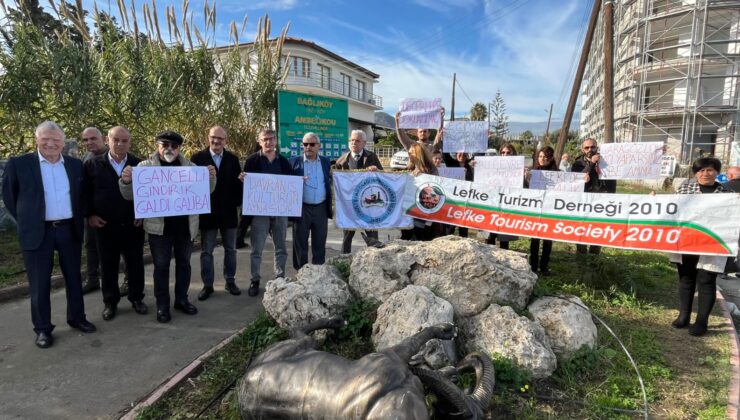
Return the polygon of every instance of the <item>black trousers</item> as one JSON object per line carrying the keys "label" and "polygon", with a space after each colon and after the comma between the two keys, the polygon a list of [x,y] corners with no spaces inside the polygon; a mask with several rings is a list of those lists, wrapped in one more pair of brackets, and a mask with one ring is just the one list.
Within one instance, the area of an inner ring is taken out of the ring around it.
{"label": "black trousers", "polygon": [[[347,254],[351,253],[352,241],[355,235],[355,230],[343,230],[342,253]],[[365,230],[366,237],[377,239],[379,238],[378,231],[374,230]]]}
{"label": "black trousers", "polygon": [[313,205],[304,203],[302,207],[302,217],[293,224],[293,265],[296,271],[308,263],[309,235],[311,239],[312,264],[324,264],[326,252],[326,243],[328,232],[328,220],[327,207],[325,203]]}
{"label": "black trousers", "polygon": [[169,283],[169,273],[170,263],[174,249],[175,265],[175,299],[179,302],[184,302],[188,300],[188,292],[191,276],[191,270],[190,259],[192,251],[192,243],[189,231],[183,231],[173,235],[161,235],[149,234],[149,241],[154,267],[153,277],[154,283],[154,291],[156,302],[158,308],[165,308],[170,306]]}
{"label": "black trousers", "polygon": [[578,254],[600,254],[601,246],[591,245],[576,244],[576,249]]}
{"label": "black trousers", "polygon": [[50,223],[46,222],[44,237],[38,249],[23,251],[23,258],[28,278],[31,297],[31,313],[35,332],[51,333],[55,327],[51,322],[51,306],[50,302],[51,280],[55,250],[58,254],[60,267],[65,280],[65,286],[67,305],[67,322],[78,322],[86,319],[82,294],[82,283],[80,270],[82,242],[75,237],[73,220],[55,227]]}
{"label": "black trousers", "polygon": [[[541,270],[542,271],[546,271],[549,267],[549,261],[553,243],[551,240],[543,240],[532,238],[530,241],[530,264],[533,271]],[[542,242],[542,253],[540,258],[539,252],[541,240]]]}
{"label": "black trousers", "polygon": [[696,322],[706,326],[707,321],[716,300],[716,281],[717,273],[711,272],[697,268],[700,256],[685,253],[682,257],[682,264],[677,264],[677,268],[679,279],[679,311],[685,314],[691,314],[694,292],[698,291],[698,302]]}
{"label": "black trousers", "polygon": [[124,224],[108,222],[104,227],[98,229],[97,237],[102,270],[102,280],[101,285],[104,303],[110,305],[117,305],[120,300],[120,290],[118,281],[119,275],[119,262],[122,254],[125,263],[129,287],[128,301],[141,301],[144,297],[144,269],[143,256],[144,230],[140,227],[135,227],[130,224]]}

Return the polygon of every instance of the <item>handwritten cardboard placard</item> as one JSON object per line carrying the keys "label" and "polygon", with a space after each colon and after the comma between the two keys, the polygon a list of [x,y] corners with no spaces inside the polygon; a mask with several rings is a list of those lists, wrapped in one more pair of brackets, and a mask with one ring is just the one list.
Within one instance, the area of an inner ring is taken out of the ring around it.
{"label": "handwritten cardboard placard", "polygon": [[400,113],[399,122],[399,128],[406,129],[420,128],[437,129],[441,126],[441,98],[425,99],[403,98],[399,108]]}
{"label": "handwritten cardboard placard", "polygon": [[443,151],[448,153],[463,152],[471,153],[476,152],[486,152],[488,141],[488,123],[484,121],[445,121],[444,128],[444,136]]}
{"label": "handwritten cardboard placard", "polygon": [[675,172],[676,160],[676,156],[664,155],[661,161],[661,167],[660,176],[669,177],[673,177]]}
{"label": "handwritten cardboard placard", "polygon": [[455,179],[461,180],[465,180],[465,168],[461,167],[438,167],[437,169],[440,177],[450,178]]}
{"label": "handwritten cardboard placard", "polygon": [[573,192],[584,192],[585,174],[579,173],[556,171],[531,170],[530,173],[529,189],[556,191]]}
{"label": "handwritten cardboard placard", "polygon": [[207,167],[189,166],[172,167],[152,166],[138,166],[133,168],[132,174],[135,215],[137,219],[210,213],[210,195],[209,176]]}
{"label": "handwritten cardboard placard", "polygon": [[636,143],[612,143],[601,145],[599,150],[601,155],[599,163],[599,167],[601,171],[600,179],[652,179],[659,178],[660,176],[664,144],[661,142],[640,142]]}
{"label": "handwritten cardboard placard", "polygon": [[244,179],[242,210],[242,215],[269,216],[283,216],[300,217],[302,213],[303,178],[299,176],[293,176],[253,173],[247,173]]}
{"label": "handwritten cardboard placard", "polygon": [[524,156],[479,156],[475,158],[476,165],[474,175],[474,182],[484,184],[501,187],[523,188],[524,164]]}

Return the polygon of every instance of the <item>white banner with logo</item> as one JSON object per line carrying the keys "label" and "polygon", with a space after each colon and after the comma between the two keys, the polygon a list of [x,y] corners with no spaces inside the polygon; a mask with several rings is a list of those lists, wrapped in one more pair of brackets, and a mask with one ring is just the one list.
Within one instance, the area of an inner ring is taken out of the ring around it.
{"label": "white banner with logo", "polygon": [[334,219],[337,227],[343,229],[381,229],[408,228],[412,227],[412,219],[404,214],[402,206],[408,175],[379,172],[347,172],[335,171],[333,177],[335,192],[336,214]]}

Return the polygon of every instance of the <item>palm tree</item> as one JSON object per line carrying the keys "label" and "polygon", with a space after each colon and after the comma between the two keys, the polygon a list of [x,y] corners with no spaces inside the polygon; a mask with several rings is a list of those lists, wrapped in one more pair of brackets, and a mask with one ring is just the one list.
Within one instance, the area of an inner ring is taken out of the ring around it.
{"label": "palm tree", "polygon": [[478,102],[471,107],[470,112],[470,119],[473,121],[484,121],[488,115],[486,106],[482,103]]}

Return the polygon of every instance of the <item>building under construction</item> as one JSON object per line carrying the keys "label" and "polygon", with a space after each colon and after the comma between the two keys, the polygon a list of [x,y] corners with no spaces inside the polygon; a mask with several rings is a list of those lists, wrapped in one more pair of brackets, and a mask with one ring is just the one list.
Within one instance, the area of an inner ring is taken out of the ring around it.
{"label": "building under construction", "polygon": [[[740,119],[740,103],[738,95],[738,77],[740,73],[740,1],[688,0],[627,0],[614,2],[614,137],[617,142],[658,141],[666,143],[667,154],[675,155],[681,163],[688,163],[701,156],[714,156],[725,162],[730,158],[731,143],[738,141],[736,127]],[[598,22],[581,91],[582,107],[580,121],[581,135],[602,139],[604,129],[604,65],[604,24]]]}

